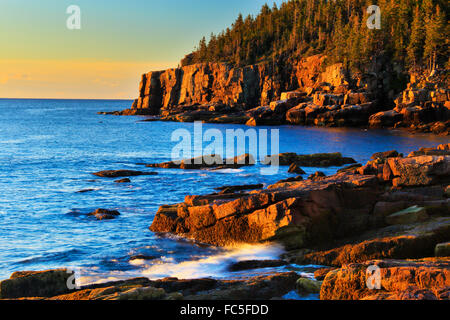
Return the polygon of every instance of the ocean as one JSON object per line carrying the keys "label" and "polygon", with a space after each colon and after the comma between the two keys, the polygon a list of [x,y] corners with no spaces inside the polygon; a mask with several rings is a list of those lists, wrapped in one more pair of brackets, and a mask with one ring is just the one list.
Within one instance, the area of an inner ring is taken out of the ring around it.
{"label": "ocean", "polygon": [[[283,166],[277,175],[261,175],[260,165],[238,169],[216,170],[199,170],[153,169],[145,168],[141,163],[157,163],[171,160],[171,151],[177,143],[170,140],[172,133],[178,129],[194,130],[194,123],[140,122],[143,118],[98,115],[96,112],[120,110],[130,106],[132,101],[100,100],[24,100],[0,99],[0,224],[0,279],[8,278],[13,271],[42,270],[65,267],[78,270],[82,276],[81,283],[90,283],[144,276],[154,279],[167,277],[192,278],[206,277],[223,278],[241,277],[275,271],[270,269],[235,273],[227,271],[229,265],[236,261],[258,259],[276,259],[284,251],[280,247],[268,245],[244,246],[229,248],[217,248],[169,235],[156,235],[148,229],[160,205],[182,202],[186,195],[213,193],[215,188],[227,185],[252,184],[269,184],[291,176]],[[279,126],[280,142],[279,151],[303,154],[327,152],[339,152],[365,164],[373,153],[395,149],[406,154],[421,147],[431,147],[446,142],[449,138],[426,135],[410,135],[401,131],[319,128],[292,126]],[[95,177],[92,172],[125,169],[159,172],[156,176],[131,177],[131,184],[118,184],[112,179]],[[114,220],[100,221],[85,215],[98,208],[119,210],[121,215]],[[224,132],[228,129],[249,129],[242,125],[203,124],[204,130],[215,129]],[[309,277],[316,266],[302,266],[290,265],[275,270],[295,270]],[[329,174],[335,173],[338,168],[303,168],[309,175],[319,170]],[[136,255],[153,256],[153,260],[129,260]],[[91,192],[77,193],[90,188]],[[274,129],[269,126],[256,129]]]}

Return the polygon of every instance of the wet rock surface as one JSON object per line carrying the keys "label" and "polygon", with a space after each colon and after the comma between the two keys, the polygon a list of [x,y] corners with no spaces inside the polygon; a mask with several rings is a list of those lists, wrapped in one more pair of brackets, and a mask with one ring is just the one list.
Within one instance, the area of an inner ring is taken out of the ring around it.
{"label": "wet rock surface", "polygon": [[88,216],[92,216],[96,218],[98,220],[110,220],[114,219],[121,214],[116,210],[100,209],[98,209],[88,214]]}
{"label": "wet rock surface", "polygon": [[239,168],[245,166],[250,166],[255,164],[255,160],[253,156],[249,154],[245,154],[228,159],[224,159],[218,155],[205,155],[189,159],[186,159],[178,161],[171,161],[162,163],[150,164],[146,164],[147,167],[157,168],[172,169],[186,169],[184,170],[193,169],[195,170],[212,168],[214,169]]}
{"label": "wet rock surface", "polygon": [[124,177],[140,176],[149,175],[157,175],[157,172],[147,172],[131,170],[104,170],[106,171],[101,171],[94,173],[93,174],[93,175],[101,177],[111,178]]}

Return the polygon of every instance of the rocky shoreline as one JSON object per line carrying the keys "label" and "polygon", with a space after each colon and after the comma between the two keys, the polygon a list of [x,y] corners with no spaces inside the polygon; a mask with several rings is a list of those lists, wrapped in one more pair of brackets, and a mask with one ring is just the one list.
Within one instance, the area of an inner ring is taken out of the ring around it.
{"label": "rocky shoreline", "polygon": [[325,55],[317,55],[303,59],[281,74],[276,73],[269,64],[260,64],[237,68],[221,63],[198,64],[164,71],[152,72],[142,75],[138,97],[130,108],[123,111],[103,112],[99,114],[128,115],[141,115],[148,116],[145,121],[162,121],[223,123],[244,124],[249,126],[270,125],[297,125],[335,127],[390,128],[409,130],[409,132],[431,133],[445,136],[450,134],[450,91],[448,87],[447,70],[436,70],[431,74],[408,74],[409,83],[402,89],[398,79],[403,76],[381,64],[373,66],[372,71],[365,74],[352,74],[340,64],[327,65]]}
{"label": "rocky shoreline", "polygon": [[[170,278],[153,281],[143,278],[88,286],[75,290],[69,290],[66,283],[70,276],[65,270],[53,270],[41,272],[21,272],[13,274],[10,279],[0,282],[0,299],[105,300],[163,299],[268,299],[281,298],[294,291],[301,295],[318,294],[322,300],[449,300],[450,295],[450,144],[432,148],[424,148],[405,156],[393,151],[376,153],[366,165],[355,165],[351,159],[330,154],[323,166],[330,165],[330,158],[342,165],[352,164],[331,177],[317,174],[306,180],[301,176],[276,183],[265,188],[261,185],[227,186],[218,190],[216,194],[186,196],[184,203],[161,206],[150,228],[153,232],[176,234],[203,243],[219,246],[253,243],[281,243],[287,250],[279,260],[263,261],[242,261],[230,267],[234,271],[293,265],[317,265],[328,266],[315,271],[316,280],[301,277],[294,272],[282,272],[240,280],[223,280],[207,279],[185,280]],[[293,154],[281,154],[283,165],[318,165],[311,159],[324,161],[324,155],[306,157]],[[368,267],[378,267],[381,282],[379,291],[367,288]]]}

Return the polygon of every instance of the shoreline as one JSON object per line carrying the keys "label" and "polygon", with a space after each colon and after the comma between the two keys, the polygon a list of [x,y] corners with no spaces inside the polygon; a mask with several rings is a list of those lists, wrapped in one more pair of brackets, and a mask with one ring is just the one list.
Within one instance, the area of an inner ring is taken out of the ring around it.
{"label": "shoreline", "polygon": [[[41,281],[49,291],[43,298],[79,300],[84,299],[100,299],[236,299],[236,291],[244,298],[254,298],[252,288],[262,286],[260,299],[279,298],[293,292],[300,294],[320,294],[320,299],[448,299],[450,294],[450,189],[450,144],[437,147],[422,149],[407,156],[399,155],[396,151],[375,153],[370,162],[360,167],[350,166],[331,176],[314,175],[305,181],[301,176],[254,191],[246,191],[244,187],[226,188],[224,193],[186,197],[184,204],[161,206],[150,229],[158,233],[170,233],[211,244],[242,243],[282,243],[287,251],[276,261],[242,261],[237,268],[260,270],[268,266],[287,264],[325,266],[316,271],[314,280],[302,277],[294,272],[283,272],[265,276],[257,276],[244,280],[195,279],[181,280],[170,278],[155,281],[134,279],[84,287],[72,292],[66,290],[67,272],[49,271],[38,273],[16,273],[10,279],[0,282],[0,298],[26,298],[30,296],[14,296],[13,292],[19,292],[30,281]],[[365,269],[375,265],[386,278],[382,280],[383,290],[375,291],[367,289],[364,282],[351,282],[351,289],[340,285],[348,276],[365,279]],[[49,282],[60,281],[57,289],[48,286]],[[420,283],[413,275],[418,272],[422,273]],[[197,292],[191,287],[202,282]],[[299,160],[287,158],[287,162]]]}

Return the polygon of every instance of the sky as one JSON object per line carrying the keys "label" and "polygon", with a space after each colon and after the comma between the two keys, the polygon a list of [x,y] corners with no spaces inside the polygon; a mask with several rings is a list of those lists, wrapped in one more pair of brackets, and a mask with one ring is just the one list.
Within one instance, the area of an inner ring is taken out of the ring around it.
{"label": "sky", "polygon": [[[151,71],[176,67],[184,55],[192,51],[203,36],[209,37],[211,32],[218,33],[233,23],[239,13],[256,15],[265,2],[281,4],[282,0],[271,1],[261,0],[38,0],[0,0],[0,98],[56,98],[79,99],[131,99],[136,97],[141,74]],[[66,12],[70,5],[77,5],[80,9],[81,29],[71,30],[67,28],[67,20],[72,16]]]}

